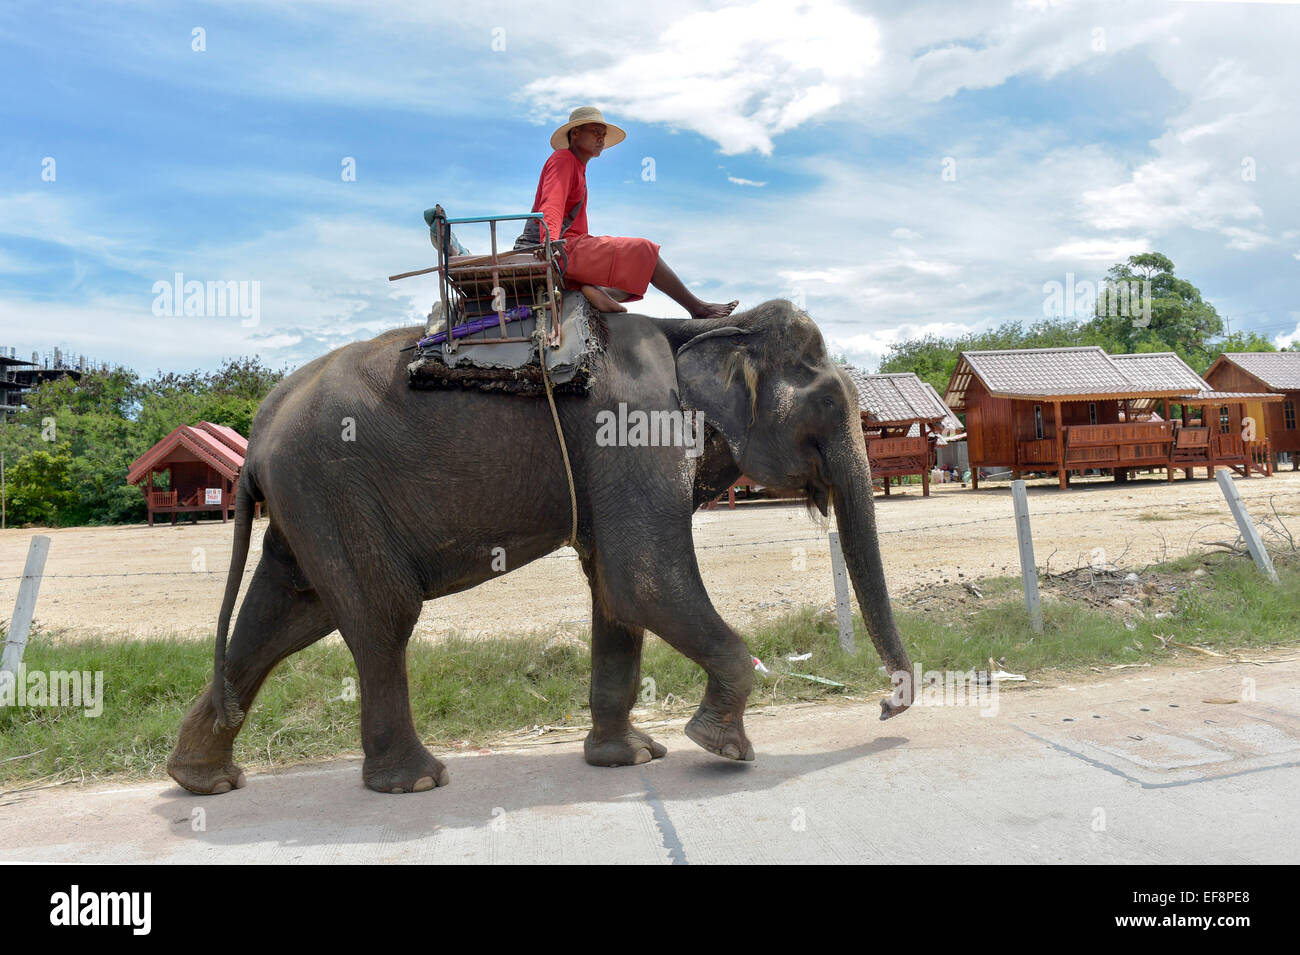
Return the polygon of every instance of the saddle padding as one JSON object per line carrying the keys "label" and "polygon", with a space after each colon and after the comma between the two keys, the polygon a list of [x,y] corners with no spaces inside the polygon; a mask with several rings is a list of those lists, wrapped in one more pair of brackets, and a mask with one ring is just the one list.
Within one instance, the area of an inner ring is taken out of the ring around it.
{"label": "saddle padding", "polygon": [[[489,336],[484,332],[457,340],[455,349],[448,349],[443,342],[417,351],[417,356],[408,366],[409,385],[418,389],[472,388],[477,390],[526,395],[545,395],[545,388],[535,346],[531,342],[473,345],[466,344]],[[602,317],[593,310],[581,292],[566,292],[563,298],[562,313],[563,345],[558,349],[544,348],[548,371],[554,392],[562,394],[588,394],[594,357],[604,349],[608,333]],[[530,318],[507,325],[511,336],[530,336],[534,329],[536,319]],[[494,335],[500,333],[494,327],[488,330]]]}

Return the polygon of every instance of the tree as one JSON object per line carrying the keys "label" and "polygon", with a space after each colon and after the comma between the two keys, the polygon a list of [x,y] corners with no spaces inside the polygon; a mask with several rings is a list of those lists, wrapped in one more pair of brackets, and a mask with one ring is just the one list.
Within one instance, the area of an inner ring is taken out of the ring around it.
{"label": "tree", "polygon": [[54,525],[60,522],[61,511],[75,507],[77,497],[71,476],[72,456],[65,445],[53,450],[35,450],[23,457],[6,472],[6,500],[7,520],[15,525],[32,524]]}
{"label": "tree", "polygon": [[1025,328],[1020,322],[1007,322],[991,330],[953,338],[942,338],[932,335],[893,344],[879,366],[882,373],[912,372],[944,394],[962,351],[998,350],[1098,345],[1110,352],[1116,344],[1105,338],[1102,332],[1091,323],[1085,324],[1075,320],[1056,321],[1044,319]]}
{"label": "tree", "polygon": [[1215,344],[1214,349],[1215,353],[1232,352],[1272,352],[1278,350],[1269,338],[1252,331],[1234,332],[1227,336],[1221,341]]}
{"label": "tree", "polygon": [[1214,306],[1204,300],[1199,289],[1187,281],[1176,276],[1173,262],[1160,252],[1148,252],[1130,256],[1127,262],[1117,264],[1108,271],[1106,283],[1111,290],[1128,289],[1128,308],[1115,308],[1115,302],[1125,303],[1124,295],[1099,295],[1093,324],[1103,337],[1116,341],[1121,353],[1174,351],[1193,367],[1206,367],[1212,358],[1209,340],[1223,333],[1223,323]]}
{"label": "tree", "polygon": [[206,420],[231,427],[247,436],[259,403],[286,372],[269,370],[254,357],[226,361],[216,372],[161,373],[144,382],[130,369],[121,368],[49,381],[26,395],[27,407],[0,424],[0,446],[10,470],[8,498],[15,521],[63,525],[143,520],[146,511],[140,490],[125,483],[130,463],[177,426]]}

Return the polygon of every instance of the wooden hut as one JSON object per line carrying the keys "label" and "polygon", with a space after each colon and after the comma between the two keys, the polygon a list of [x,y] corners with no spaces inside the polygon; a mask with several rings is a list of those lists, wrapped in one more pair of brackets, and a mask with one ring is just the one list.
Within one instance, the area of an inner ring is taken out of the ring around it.
{"label": "wooden hut", "polygon": [[889,494],[893,478],[908,475],[920,475],[923,496],[929,496],[930,471],[935,461],[935,446],[940,434],[960,430],[960,422],[933,389],[913,373],[869,374],[848,366],[847,371],[857,387],[860,413],[873,480],[882,480],[885,494]]}
{"label": "wooden hut", "polygon": [[[1241,424],[1246,404],[1254,395],[1217,392],[1172,353],[1111,357],[1097,346],[962,353],[944,398],[951,408],[965,413],[973,487],[978,487],[978,467],[1005,467],[1018,479],[1026,471],[1055,472],[1063,489],[1071,472],[1092,469],[1111,470],[1120,482],[1139,469],[1165,469],[1170,481],[1177,467],[1192,473],[1192,467],[1230,466],[1247,475],[1255,468],[1258,449],[1244,446]],[[1189,412],[1203,408],[1201,423],[1192,427]],[[1183,422],[1171,420],[1171,404],[1181,407]],[[1226,417],[1219,415],[1211,429],[1209,419],[1221,409],[1227,409]]]}
{"label": "wooden hut", "polygon": [[[1145,387],[1153,388],[1175,383],[1185,388],[1184,393],[1172,399],[1163,399],[1161,406],[1165,420],[1172,420],[1171,405],[1179,408],[1179,420],[1175,420],[1175,438],[1171,450],[1172,470],[1183,470],[1190,479],[1196,467],[1205,467],[1209,478],[1216,467],[1227,467],[1248,478],[1253,471],[1269,477],[1273,470],[1267,442],[1255,427],[1246,427],[1250,406],[1277,404],[1279,396],[1258,392],[1216,391],[1173,352],[1111,356],[1129,378]],[[1134,413],[1154,414],[1154,402],[1133,402]]]}
{"label": "wooden hut", "polygon": [[1252,401],[1247,404],[1247,413],[1254,419],[1259,437],[1266,442],[1272,455],[1272,466],[1277,467],[1277,454],[1287,451],[1294,471],[1300,468],[1300,352],[1222,353],[1205,373],[1204,378],[1212,387],[1235,392],[1267,392],[1278,396],[1273,402]]}
{"label": "wooden hut", "polygon": [[[156,513],[171,514],[175,524],[177,514],[220,511],[223,523],[232,516],[239,477],[247,451],[247,440],[231,428],[203,421],[195,426],[180,426],[139,457],[130,467],[127,478],[128,483],[140,486],[147,502],[149,522],[153,526]],[[155,478],[167,474],[167,487],[157,487]]]}

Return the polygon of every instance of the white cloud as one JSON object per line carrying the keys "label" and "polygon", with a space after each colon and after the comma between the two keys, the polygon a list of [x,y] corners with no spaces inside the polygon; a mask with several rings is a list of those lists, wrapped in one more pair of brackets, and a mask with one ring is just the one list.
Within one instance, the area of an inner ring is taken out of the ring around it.
{"label": "white cloud", "polygon": [[692,130],[716,142],[724,154],[773,151],[773,138],[829,111],[857,92],[881,56],[881,31],[872,18],[858,14],[837,0],[814,0],[795,6],[781,0],[754,1],[685,15],[613,63],[584,70],[569,69],[528,83],[523,92],[536,107],[558,116],[577,101],[592,101],[633,119]]}
{"label": "white cloud", "polygon": [[728,181],[734,184],[742,186],[759,187],[763,187],[767,185],[767,181],[756,181],[738,177],[728,176]]}
{"label": "white cloud", "polygon": [[1107,266],[1125,260],[1130,256],[1152,250],[1152,244],[1148,238],[1111,238],[1073,239],[1042,252],[1040,257],[1045,260],[1082,261],[1092,263],[1103,263]]}

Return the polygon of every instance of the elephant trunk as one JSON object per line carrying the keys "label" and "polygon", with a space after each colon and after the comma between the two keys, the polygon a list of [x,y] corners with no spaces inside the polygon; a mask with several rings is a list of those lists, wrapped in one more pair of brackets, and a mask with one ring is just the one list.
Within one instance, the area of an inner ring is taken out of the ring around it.
{"label": "elephant trunk", "polygon": [[[883,720],[902,713],[913,702],[914,680],[913,666],[903,645],[892,613],[878,540],[869,465],[864,446],[855,447],[850,443],[848,450],[838,457],[845,465],[834,469],[834,510],[841,546],[866,627],[894,688],[893,695],[881,701]],[[859,435],[857,443],[863,445]]]}

